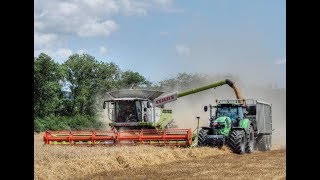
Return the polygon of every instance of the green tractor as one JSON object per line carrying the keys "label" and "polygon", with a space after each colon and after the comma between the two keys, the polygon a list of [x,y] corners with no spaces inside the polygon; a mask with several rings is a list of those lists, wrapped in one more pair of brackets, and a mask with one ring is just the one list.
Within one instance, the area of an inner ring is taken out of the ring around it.
{"label": "green tractor", "polygon": [[[271,110],[271,104],[256,100],[249,100],[240,99],[236,100],[222,100],[218,101],[216,106],[209,105],[210,115],[210,123],[209,127],[202,127],[199,132],[197,146],[213,146],[221,148],[223,145],[227,145],[234,153],[241,154],[254,152],[254,150],[267,151],[271,150],[272,121]],[[208,106],[204,106],[204,111],[208,111]]]}

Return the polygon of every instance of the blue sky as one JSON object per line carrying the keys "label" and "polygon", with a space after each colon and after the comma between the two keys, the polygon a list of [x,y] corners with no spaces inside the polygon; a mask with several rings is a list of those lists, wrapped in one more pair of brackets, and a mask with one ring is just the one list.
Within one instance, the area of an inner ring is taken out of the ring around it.
{"label": "blue sky", "polygon": [[217,73],[232,73],[241,77],[245,82],[262,84],[275,83],[280,87],[285,87],[286,79],[286,0],[202,0],[197,1],[173,0],[71,0],[57,0],[45,1],[35,0],[34,23],[34,55],[37,56],[42,52],[46,53],[59,63],[65,62],[72,53],[87,53],[95,57],[98,61],[114,62],[123,70],[132,70],[138,72],[153,82],[169,78],[181,72],[216,74]]}

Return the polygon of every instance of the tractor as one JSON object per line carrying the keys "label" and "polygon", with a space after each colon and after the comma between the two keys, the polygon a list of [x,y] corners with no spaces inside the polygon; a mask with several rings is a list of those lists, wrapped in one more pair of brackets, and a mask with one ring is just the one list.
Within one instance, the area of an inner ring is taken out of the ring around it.
{"label": "tractor", "polygon": [[[250,99],[243,99],[238,90],[237,94],[239,99],[233,100],[216,100],[216,106],[209,105],[210,115],[210,122],[209,127],[201,127],[201,128],[198,134],[198,139],[197,146],[212,146],[220,148],[224,145],[228,146],[234,153],[238,154],[251,153],[255,150],[263,151],[267,151],[271,150],[272,128],[272,119],[271,104],[261,101]],[[208,106],[204,106],[204,112],[208,111]]]}

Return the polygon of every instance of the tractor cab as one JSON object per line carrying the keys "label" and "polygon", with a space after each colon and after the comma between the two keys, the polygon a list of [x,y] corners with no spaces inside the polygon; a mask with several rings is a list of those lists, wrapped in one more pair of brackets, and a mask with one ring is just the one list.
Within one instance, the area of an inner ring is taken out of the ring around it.
{"label": "tractor cab", "polygon": [[230,118],[233,121],[235,121],[237,117],[238,118],[242,119],[244,117],[243,110],[242,106],[235,105],[233,104],[221,104],[218,106],[216,106],[216,112],[215,114],[216,118],[223,117],[221,116],[226,116]]}
{"label": "tractor cab", "polygon": [[[210,105],[210,120],[212,125],[213,123],[213,121],[220,118],[221,117],[228,117],[231,119],[231,123],[235,123],[237,120],[238,119],[243,119],[245,116],[245,111],[246,113],[245,106],[238,100],[219,100],[218,102],[217,100],[217,105],[215,106]],[[207,111],[208,107],[206,105],[204,108],[204,111]]]}

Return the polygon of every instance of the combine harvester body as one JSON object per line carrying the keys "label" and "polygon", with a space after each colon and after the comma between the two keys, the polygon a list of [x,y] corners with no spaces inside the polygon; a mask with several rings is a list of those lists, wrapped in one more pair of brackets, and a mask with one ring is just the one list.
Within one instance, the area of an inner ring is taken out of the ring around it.
{"label": "combine harvester body", "polygon": [[173,120],[172,110],[164,108],[164,104],[174,101],[181,97],[193,94],[213,88],[226,84],[230,80],[225,80],[205,86],[200,87],[195,89],[188,90],[181,93],[175,92],[160,96],[163,92],[159,91],[132,89],[120,90],[107,93],[112,97],[103,103],[103,108],[108,110],[108,119],[112,122],[108,124],[114,129],[118,130],[130,130],[137,129],[135,130],[146,129],[153,129],[162,130],[166,129],[175,128]]}
{"label": "combine harvester body", "polygon": [[230,80],[226,79],[209,85],[193,89],[191,89],[181,93],[175,92],[160,96],[164,92],[138,89],[130,89],[114,91],[107,93],[111,97],[103,102],[103,109],[107,110],[108,117],[111,122],[109,124],[112,130],[106,131],[101,130],[85,131],[46,131],[44,135],[44,143],[47,144],[84,145],[136,145],[143,144],[163,146],[191,146],[195,144],[197,135],[195,136],[191,129],[182,129],[174,128],[172,110],[164,108],[164,104],[177,100],[178,98],[221,86],[227,84],[234,90],[238,99],[239,99],[240,94],[238,90]]}

